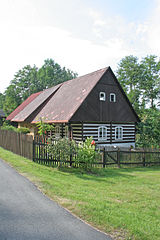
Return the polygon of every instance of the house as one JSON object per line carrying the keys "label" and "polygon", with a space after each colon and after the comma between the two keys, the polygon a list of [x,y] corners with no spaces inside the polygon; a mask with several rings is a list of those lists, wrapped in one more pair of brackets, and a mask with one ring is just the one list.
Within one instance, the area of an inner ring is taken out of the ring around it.
{"label": "house", "polygon": [[108,67],[62,83],[38,93],[32,95],[10,114],[7,119],[18,123],[19,126],[26,126],[32,128],[33,134],[36,134],[35,124],[42,119],[45,122],[51,124],[55,124],[55,130],[52,134],[56,136],[69,137],[77,141],[83,141],[88,137],[92,136],[98,146],[115,146],[126,147],[135,146],[135,135],[136,123],[140,121],[137,115],[122,88],[115,76],[110,67]]}

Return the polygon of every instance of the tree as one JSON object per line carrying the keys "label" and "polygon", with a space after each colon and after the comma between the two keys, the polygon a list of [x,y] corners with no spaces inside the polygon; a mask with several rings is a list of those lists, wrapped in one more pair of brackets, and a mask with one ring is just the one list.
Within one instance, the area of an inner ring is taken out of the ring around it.
{"label": "tree", "polygon": [[62,68],[61,67],[58,63],[55,63],[53,59],[47,59],[44,61],[44,65],[39,69],[38,74],[38,78],[40,82],[40,85],[42,89],[48,88],[58,84],[66,81],[77,77],[77,74],[72,71],[68,69]]}
{"label": "tree", "polygon": [[[9,114],[20,104],[32,94],[36,92],[38,92],[58,84],[59,83],[75,78],[78,75],[72,71],[68,69],[62,68],[59,64],[55,63],[53,59],[48,59],[44,61],[44,65],[39,69],[34,65],[33,67],[29,65],[26,65],[15,74],[14,77],[9,86],[5,92],[3,102],[4,109],[7,114]],[[0,105],[1,103],[1,95],[0,97]]]}
{"label": "tree", "polygon": [[156,148],[159,147],[160,147],[160,111],[156,109],[148,109],[144,111],[143,119],[138,125],[137,130],[138,128],[137,141],[137,146],[144,147],[142,148],[152,147],[152,146]]}
{"label": "tree", "polygon": [[116,72],[117,73],[117,77],[123,88],[128,96],[128,97],[130,101],[133,105],[136,111],[138,112],[139,110],[141,90],[140,89],[140,84],[141,70],[140,66],[138,62],[138,58],[131,55],[130,56],[126,56],[126,57],[122,59],[118,65],[118,68]]}
{"label": "tree", "polygon": [[142,74],[140,80],[140,86],[143,92],[143,97],[147,103],[150,102],[150,107],[154,109],[155,103],[160,97],[160,61],[156,61],[157,57],[155,55],[151,55],[142,59],[141,64]]}
{"label": "tree", "polygon": [[5,96],[1,93],[0,94],[0,109],[3,109],[3,104]]}
{"label": "tree", "polygon": [[14,85],[10,85],[6,90],[4,94],[5,95],[5,99],[3,103],[3,108],[6,114],[9,115],[21,102],[21,98],[18,96]]}
{"label": "tree", "polygon": [[141,115],[146,107],[149,102],[150,102],[150,107],[153,108],[158,101],[160,97],[160,63],[158,60],[157,62],[157,57],[153,55],[151,55],[144,58],[140,61],[138,61],[138,58],[133,56],[127,56],[121,60],[118,66],[117,73],[117,77],[128,96],[136,111]]}

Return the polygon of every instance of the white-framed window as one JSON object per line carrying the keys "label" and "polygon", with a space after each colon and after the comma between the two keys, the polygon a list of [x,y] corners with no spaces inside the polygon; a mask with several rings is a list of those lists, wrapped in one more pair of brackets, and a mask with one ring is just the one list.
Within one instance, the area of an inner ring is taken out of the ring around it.
{"label": "white-framed window", "polygon": [[115,140],[122,140],[123,138],[123,127],[119,126],[117,127],[115,127]]}
{"label": "white-framed window", "polygon": [[99,96],[100,101],[105,101],[106,100],[106,96],[105,92],[101,92],[100,91]]}
{"label": "white-framed window", "polygon": [[60,126],[58,125],[56,126],[55,127],[55,138],[60,138]]}
{"label": "white-framed window", "polygon": [[66,125],[64,129],[64,135],[67,139],[69,137],[68,126]]}
{"label": "white-framed window", "polygon": [[103,126],[99,126],[101,127],[98,127],[98,140],[102,141],[107,140],[107,127]]}
{"label": "white-framed window", "polygon": [[110,102],[116,102],[116,94],[114,93],[110,93]]}

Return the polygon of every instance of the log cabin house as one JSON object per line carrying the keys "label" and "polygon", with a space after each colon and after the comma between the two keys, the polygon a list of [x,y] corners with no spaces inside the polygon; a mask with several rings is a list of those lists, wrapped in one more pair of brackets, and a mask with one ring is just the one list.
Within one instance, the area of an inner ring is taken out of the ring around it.
{"label": "log cabin house", "polygon": [[30,128],[33,135],[36,135],[36,123],[42,120],[47,123],[51,124],[55,124],[55,131],[51,133],[56,137],[69,137],[77,141],[85,141],[86,138],[92,136],[95,141],[97,146],[104,146],[135,147],[135,137],[136,123],[140,121],[137,115],[122,88],[115,76],[110,67],[108,67],[86,75],[62,83],[38,93],[33,94],[8,116],[7,120],[17,122],[19,127],[21,126],[25,126]]}

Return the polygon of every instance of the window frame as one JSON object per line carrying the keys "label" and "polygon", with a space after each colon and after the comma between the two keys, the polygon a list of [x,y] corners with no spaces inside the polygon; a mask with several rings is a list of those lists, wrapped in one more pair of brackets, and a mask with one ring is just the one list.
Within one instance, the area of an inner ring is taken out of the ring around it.
{"label": "window frame", "polygon": [[[114,93],[110,93],[110,102],[117,102],[116,101],[116,94]],[[112,101],[111,97],[112,98],[113,95],[114,100]]]}
{"label": "window frame", "polygon": [[[99,126],[98,129],[98,141],[103,141],[107,140],[107,127],[105,126]],[[102,136],[100,136],[100,131],[102,128]]]}
{"label": "window frame", "polygon": [[67,138],[69,138],[69,129],[67,124],[64,128],[64,136]]}
{"label": "window frame", "polygon": [[[61,126],[57,125],[55,127],[55,138],[60,138],[60,127]],[[57,131],[57,129],[58,129],[58,130]]]}
{"label": "window frame", "polygon": [[[123,127],[122,126],[119,126],[115,127],[115,140],[123,140]],[[117,135],[117,129],[118,131],[118,138]]]}
{"label": "window frame", "polygon": [[[104,92],[100,92],[99,95],[99,100],[102,101],[106,101],[106,93]],[[103,97],[100,95],[103,94]]]}

